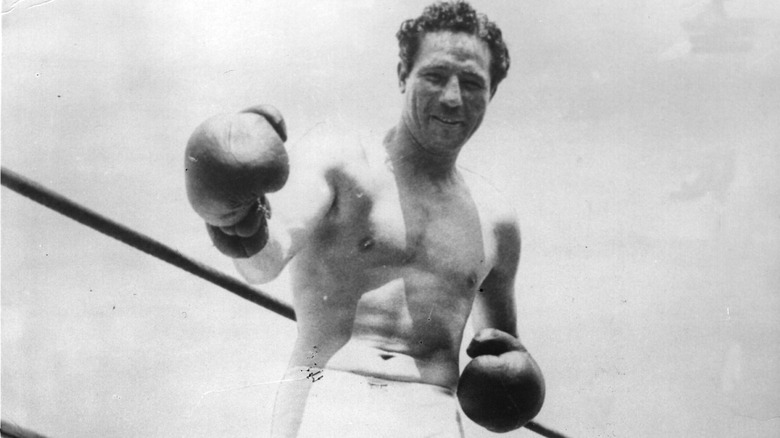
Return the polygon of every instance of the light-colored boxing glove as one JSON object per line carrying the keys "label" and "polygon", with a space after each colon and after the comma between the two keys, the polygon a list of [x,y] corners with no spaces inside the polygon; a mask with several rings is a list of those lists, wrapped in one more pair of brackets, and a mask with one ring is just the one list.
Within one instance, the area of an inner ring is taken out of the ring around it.
{"label": "light-colored boxing glove", "polygon": [[245,258],[254,255],[264,247],[268,239],[267,220],[270,216],[270,208],[264,194],[280,190],[286,182],[289,172],[288,158],[284,145],[286,130],[283,118],[277,109],[268,105],[259,105],[235,114],[218,115],[208,119],[195,129],[188,142],[185,154],[185,177],[188,200],[193,208],[206,222],[208,233],[218,250],[232,258]]}
{"label": "light-colored boxing glove", "polygon": [[545,386],[541,371],[535,361],[516,337],[497,329],[483,329],[476,334],[467,349],[467,354],[473,358],[464,369],[459,380],[457,391],[458,400],[465,414],[476,423],[494,432],[507,432],[521,427],[538,414],[544,402]]}

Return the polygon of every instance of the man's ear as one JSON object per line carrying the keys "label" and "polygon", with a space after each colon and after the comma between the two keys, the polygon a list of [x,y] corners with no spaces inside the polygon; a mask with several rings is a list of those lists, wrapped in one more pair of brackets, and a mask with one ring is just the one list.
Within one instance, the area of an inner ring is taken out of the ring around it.
{"label": "man's ear", "polygon": [[400,60],[397,67],[397,72],[400,92],[404,94],[405,90],[406,80],[408,76],[408,72],[404,62]]}

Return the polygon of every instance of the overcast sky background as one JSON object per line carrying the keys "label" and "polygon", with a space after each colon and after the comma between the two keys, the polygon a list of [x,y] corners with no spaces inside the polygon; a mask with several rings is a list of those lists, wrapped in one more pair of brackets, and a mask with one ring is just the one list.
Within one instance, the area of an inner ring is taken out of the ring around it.
{"label": "overcast sky background", "polygon": [[[483,0],[472,3],[501,25],[514,62],[506,80],[501,84],[481,128],[463,152],[461,165],[488,177],[510,197],[519,213],[524,239],[518,288],[521,338],[540,363],[547,379],[547,402],[537,420],[574,437],[777,437],[780,430],[780,95],[780,4],[771,0],[726,1],[729,17],[751,19],[750,51],[720,55],[692,53],[681,24],[706,11],[706,2],[693,0],[540,2]],[[188,208],[183,183],[183,148],[191,132],[205,117],[270,102],[285,114],[291,146],[308,129],[328,119],[384,132],[397,122],[402,102],[395,75],[397,49],[394,34],[402,20],[419,14],[427,1],[168,1],[4,0],[2,20],[2,164],[227,273],[233,266],[211,246],[200,219]],[[120,437],[263,436],[267,430],[276,386],[295,339],[295,324],[37,205],[2,188],[2,418],[55,437],[106,436]],[[262,288],[285,299],[290,297],[284,278]],[[467,422],[472,437],[494,436]],[[504,436],[534,436],[525,429]]]}

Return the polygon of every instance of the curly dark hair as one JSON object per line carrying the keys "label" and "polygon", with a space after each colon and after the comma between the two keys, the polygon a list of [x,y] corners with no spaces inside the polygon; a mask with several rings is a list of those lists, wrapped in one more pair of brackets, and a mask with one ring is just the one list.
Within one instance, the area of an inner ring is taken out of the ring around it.
{"label": "curly dark hair", "polygon": [[425,8],[421,16],[404,21],[396,35],[399,42],[399,55],[407,73],[411,71],[423,36],[428,32],[445,31],[462,32],[477,36],[488,44],[491,55],[490,75],[491,95],[495,93],[499,83],[506,77],[510,64],[510,58],[507,47],[502,38],[502,32],[495,23],[490,21],[486,15],[475,11],[466,1],[459,0],[455,1],[444,1],[433,4]]}

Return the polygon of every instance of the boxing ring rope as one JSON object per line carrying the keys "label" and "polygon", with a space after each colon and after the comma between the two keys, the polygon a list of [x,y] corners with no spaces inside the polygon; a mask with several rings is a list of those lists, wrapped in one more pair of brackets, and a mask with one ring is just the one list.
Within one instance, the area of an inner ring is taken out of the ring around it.
{"label": "boxing ring rope", "polygon": [[8,422],[4,420],[0,420],[0,437],[5,438],[48,438],[43,435],[37,433],[28,429],[23,428],[11,422]]}
{"label": "boxing ring rope", "polygon": [[[294,309],[288,304],[264,292],[189,257],[150,237],[133,230],[65,197],[44,186],[2,166],[0,170],[0,183],[11,190],[84,225],[188,272],[223,288],[240,297],[291,320],[296,321]],[[11,427],[10,423],[3,420],[0,424],[0,437],[34,438],[43,436],[17,426]],[[565,436],[536,422],[532,421],[523,426],[534,432],[548,438],[568,438]]]}
{"label": "boxing ring rope", "polygon": [[53,191],[2,166],[0,180],[2,185],[12,190],[95,230],[120,241],[224,288],[230,292],[287,318],[295,321],[295,312],[291,306],[234,278],[192,259],[161,243],[97,213]]}

